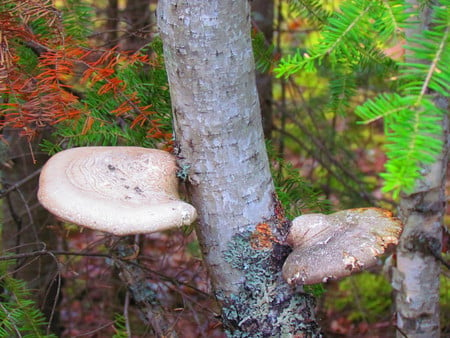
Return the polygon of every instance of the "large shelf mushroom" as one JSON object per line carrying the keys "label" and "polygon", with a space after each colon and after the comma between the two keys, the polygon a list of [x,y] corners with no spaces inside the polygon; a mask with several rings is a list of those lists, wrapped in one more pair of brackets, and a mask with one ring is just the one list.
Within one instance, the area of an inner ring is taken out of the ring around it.
{"label": "large shelf mushroom", "polygon": [[174,156],[164,151],[137,147],[81,147],[66,150],[54,155],[44,166],[40,176],[38,198],[41,204],[52,213],[66,221],[89,228],[119,235],[126,235],[159,231],[191,224],[197,216],[195,208],[179,198],[176,174],[177,168]]}
{"label": "large shelf mushroom", "polygon": [[295,218],[286,241],[292,246],[293,250],[287,258],[283,267],[283,276],[289,284],[314,284],[342,278],[351,274],[374,266],[381,255],[391,248],[398,244],[398,240],[402,230],[402,223],[388,211],[377,208],[361,208],[341,211],[329,215],[319,214],[308,214]]}

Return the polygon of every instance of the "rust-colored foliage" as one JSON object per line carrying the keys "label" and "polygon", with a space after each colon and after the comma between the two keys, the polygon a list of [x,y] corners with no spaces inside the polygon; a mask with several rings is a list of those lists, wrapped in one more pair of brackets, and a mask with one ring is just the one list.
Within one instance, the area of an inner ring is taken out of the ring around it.
{"label": "rust-colored foliage", "polygon": [[[9,127],[20,129],[22,134],[31,138],[43,128],[56,125],[65,121],[83,118],[82,134],[87,134],[95,121],[105,125],[108,121],[98,121],[98,117],[91,116],[89,109],[83,102],[83,88],[98,87],[97,94],[113,96],[118,105],[108,113],[126,121],[132,129],[137,126],[148,129],[147,136],[160,139],[169,143],[172,135],[160,129],[161,125],[150,105],[141,102],[138,95],[126,85],[124,81],[117,77],[117,70],[132,65],[143,65],[154,66],[147,55],[120,51],[116,48],[104,50],[96,48],[87,41],[79,41],[65,33],[60,12],[50,0],[28,0],[18,1],[6,0],[0,7],[0,94],[2,95],[1,108],[0,130]],[[20,51],[27,47],[37,55],[37,65],[32,69],[27,68]],[[46,30],[45,34],[35,34],[31,26],[38,21]]]}

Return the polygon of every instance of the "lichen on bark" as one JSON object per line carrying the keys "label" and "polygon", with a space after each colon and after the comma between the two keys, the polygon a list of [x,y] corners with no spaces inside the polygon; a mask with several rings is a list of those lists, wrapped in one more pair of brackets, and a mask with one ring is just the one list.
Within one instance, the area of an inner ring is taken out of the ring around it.
{"label": "lichen on bark", "polygon": [[[189,166],[185,183],[187,195],[199,213],[197,231],[205,265],[209,272],[215,294],[223,307],[223,318],[230,335],[236,337],[279,337],[305,333],[310,336],[317,335],[318,331],[313,312],[314,304],[310,296],[297,293],[281,279],[281,260],[276,245],[252,248],[250,236],[255,228],[276,214],[275,190],[265,145],[254,72],[255,68],[250,34],[251,20],[248,0],[229,1],[161,0],[158,4],[158,21],[164,46],[164,54],[170,89],[174,119],[174,128],[180,168]],[[226,262],[227,252],[232,252],[238,259]]]}
{"label": "lichen on bark", "polygon": [[224,325],[230,329],[226,333],[231,337],[287,337],[299,332],[307,335],[314,336],[319,335],[319,328],[315,321],[311,320],[314,315],[311,311],[314,300],[312,296],[303,292],[300,287],[296,292],[283,280],[280,271],[279,258],[274,256],[274,252],[284,251],[287,255],[286,247],[277,243],[272,244],[283,248],[256,248],[251,246],[253,232],[248,231],[236,234],[228,244],[228,249],[224,254],[225,260],[234,268],[243,272],[244,280],[239,289],[238,293],[227,296],[219,294],[218,296],[224,305],[222,315]]}

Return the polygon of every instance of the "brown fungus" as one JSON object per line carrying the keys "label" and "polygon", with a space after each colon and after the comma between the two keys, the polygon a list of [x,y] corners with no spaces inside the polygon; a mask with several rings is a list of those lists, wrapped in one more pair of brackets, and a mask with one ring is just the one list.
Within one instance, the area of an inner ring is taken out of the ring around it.
{"label": "brown fungus", "polygon": [[180,200],[178,193],[177,168],[174,156],[164,151],[137,147],[82,147],[65,150],[55,155],[44,165],[40,176],[38,198],[41,204],[52,213],[66,221],[89,228],[118,235],[125,235],[154,232],[190,224],[195,220],[197,214],[193,206]]}
{"label": "brown fungus", "polygon": [[318,214],[308,214],[295,218],[286,241],[294,248],[292,252],[287,258],[283,267],[283,276],[289,284],[314,284],[342,278],[351,274],[374,266],[381,255],[398,244],[398,240],[402,230],[402,225],[399,219],[393,217],[389,211],[377,208],[358,208],[336,212],[330,215]]}

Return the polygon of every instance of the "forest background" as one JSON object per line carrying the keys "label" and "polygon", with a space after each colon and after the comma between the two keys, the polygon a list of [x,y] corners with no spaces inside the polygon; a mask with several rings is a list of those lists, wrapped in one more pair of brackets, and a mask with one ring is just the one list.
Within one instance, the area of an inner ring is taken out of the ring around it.
{"label": "forest background", "polygon": [[[15,290],[18,299],[28,299],[26,289],[40,290],[35,299],[39,307],[51,322],[51,330],[61,336],[108,336],[123,333],[141,337],[151,331],[160,333],[177,332],[181,336],[222,336],[222,331],[193,228],[149,235],[136,241],[140,247],[140,266],[146,272],[145,292],[152,292],[162,307],[153,310],[158,320],[146,326],[139,319],[139,311],[130,299],[125,283],[116,273],[122,269],[111,262],[113,255],[134,254],[135,242],[125,242],[116,238],[60,224],[38,206],[35,197],[39,167],[49,155],[66,148],[84,145],[136,145],[171,150],[173,146],[171,130],[170,98],[154,16],[155,3],[147,1],[71,1],[27,1],[5,1],[2,5],[2,22],[0,75],[2,96],[2,246],[4,254],[14,254],[17,259],[3,266],[3,288]],[[264,127],[281,202],[285,205],[289,216],[315,211],[329,211],[352,207],[379,206],[393,210],[398,206],[396,196],[382,192],[386,144],[382,120],[363,126],[354,111],[356,107],[384,90],[389,76],[375,66],[362,69],[354,80],[358,86],[338,87],[344,83],[333,74],[326,63],[315,72],[299,73],[288,78],[275,78],[274,71],[282,57],[308,50],[319,38],[320,22],[300,13],[299,3],[279,1],[273,3],[253,1],[253,38]],[[391,334],[395,331],[392,316],[392,304],[388,273],[380,267],[372,271],[321,287],[313,287],[308,291],[319,297],[318,309],[324,331],[331,335]],[[448,270],[441,278],[442,331],[449,332],[450,308]],[[308,15],[327,16],[340,7],[341,1],[316,1]],[[21,318],[15,329],[34,330],[26,326],[43,320],[38,313],[11,301],[10,314],[15,309],[31,313],[32,320]],[[403,57],[402,41],[385,46],[385,53],[394,59]]]}

